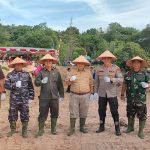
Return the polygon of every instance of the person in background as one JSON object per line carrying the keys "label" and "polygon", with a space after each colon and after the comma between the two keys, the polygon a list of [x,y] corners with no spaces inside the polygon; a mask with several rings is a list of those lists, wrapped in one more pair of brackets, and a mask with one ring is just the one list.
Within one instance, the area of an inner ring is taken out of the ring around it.
{"label": "person in background", "polygon": [[[5,92],[6,94],[4,86],[5,77],[3,72],[1,68],[1,65],[0,68],[0,109],[1,107],[1,100],[4,100],[6,97],[6,95]],[[0,139],[2,137],[1,133],[0,135]]]}
{"label": "person in background", "polygon": [[140,138],[144,138],[144,134],[143,130],[145,126],[145,124],[147,117],[146,95],[146,89],[150,87],[150,78],[148,74],[147,74],[145,70],[142,71],[142,67],[143,68],[148,66],[148,62],[138,56],[135,57],[131,59],[126,62],[126,65],[131,68],[131,71],[129,71],[125,74],[124,79],[124,83],[122,88],[121,97],[123,100],[124,98],[124,94],[126,90],[127,106],[126,111],[127,109],[128,126],[126,132],[127,133],[134,131],[134,126],[135,117],[136,113],[138,118],[139,118],[139,130],[138,135]]}
{"label": "person in background", "polygon": [[110,110],[114,121],[115,127],[115,133],[118,137],[120,134],[121,136],[119,119],[118,106],[117,91],[118,83],[122,83],[123,81],[123,79],[121,71],[119,67],[113,64],[112,65],[112,61],[116,60],[116,57],[109,51],[107,50],[101,54],[98,58],[103,62],[103,65],[102,65],[97,69],[95,81],[95,85],[94,90],[95,90],[94,97],[99,97],[98,104],[99,105],[98,109],[100,121],[100,125],[96,132],[97,133],[103,132],[105,129],[105,122],[106,112],[107,102],[109,102]]}
{"label": "person in background", "polygon": [[79,115],[80,119],[80,132],[85,133],[87,133],[88,132],[86,128],[85,129],[85,124],[87,116],[89,105],[90,92],[91,93],[93,93],[93,81],[91,73],[89,69],[85,69],[86,64],[87,65],[90,65],[90,62],[89,62],[81,55],[73,61],[74,65],[75,63],[77,67],[71,70],[70,74],[66,79],[68,85],[71,85],[69,102],[70,120],[70,128],[68,134],[68,136],[70,136],[74,134],[75,130],[75,126],[76,120],[78,117]]}
{"label": "person in background", "polygon": [[64,98],[64,89],[63,84],[60,73],[59,73],[58,69],[54,69],[52,66],[52,64],[54,64],[58,62],[56,59],[49,54],[46,54],[45,56],[40,59],[40,63],[44,65],[44,68],[40,71],[36,77],[35,81],[35,85],[38,87],[41,87],[39,99],[39,115],[38,119],[39,125],[39,129],[37,134],[36,137],[41,136],[43,135],[44,131],[44,125],[46,120],[47,120],[49,110],[50,108],[51,118],[51,132],[54,136],[55,135],[57,134],[56,129],[57,120],[59,113],[59,99],[61,102]]}
{"label": "person in background", "polygon": [[16,122],[18,119],[18,110],[20,113],[20,117],[22,124],[22,135],[25,139],[26,138],[28,137],[27,133],[27,129],[29,120],[29,105],[32,101],[34,98],[34,89],[31,77],[30,77],[29,73],[23,70],[23,67],[25,67],[28,65],[27,62],[20,58],[16,57],[10,64],[9,66],[10,68],[14,68],[14,70],[7,74],[7,76],[5,82],[5,88],[8,90],[10,90],[10,102],[9,114],[8,119],[10,123],[10,127],[11,131],[8,134],[8,136],[12,136],[15,132],[16,134]]}
{"label": "person in background", "polygon": [[[70,72],[71,70],[69,67],[67,70],[67,77],[71,76]],[[66,92],[70,93],[70,89],[71,85],[68,85]]]}

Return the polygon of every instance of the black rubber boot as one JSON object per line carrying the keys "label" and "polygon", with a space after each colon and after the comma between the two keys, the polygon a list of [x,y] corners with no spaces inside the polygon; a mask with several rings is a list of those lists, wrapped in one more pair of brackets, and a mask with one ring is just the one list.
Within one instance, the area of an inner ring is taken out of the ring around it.
{"label": "black rubber boot", "polygon": [[100,125],[98,129],[97,128],[96,133],[99,133],[105,131],[105,119],[101,119],[100,121]]}

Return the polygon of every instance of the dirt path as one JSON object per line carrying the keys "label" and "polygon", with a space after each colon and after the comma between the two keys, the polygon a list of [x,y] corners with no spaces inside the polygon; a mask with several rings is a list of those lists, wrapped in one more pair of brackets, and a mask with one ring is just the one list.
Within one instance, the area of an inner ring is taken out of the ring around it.
{"label": "dirt path", "polygon": [[[149,110],[148,113],[148,117],[145,130],[145,139],[143,140],[139,139],[137,135],[138,129],[138,121],[136,118],[135,127],[135,132],[128,134],[122,133],[122,136],[118,137],[114,135],[114,127],[111,115],[108,107],[107,113],[106,124],[106,131],[99,134],[95,133],[96,129],[98,126],[98,119],[99,121],[97,110],[97,101],[90,102],[89,112],[87,120],[86,125],[89,130],[89,133],[83,134],[79,132],[79,124],[77,119],[76,130],[76,134],[68,138],[67,133],[69,125],[68,94],[65,94],[65,101],[60,103],[60,115],[58,121],[57,132],[58,130],[58,135],[55,136],[50,134],[50,119],[47,120],[45,128],[45,133],[43,137],[38,138],[34,138],[37,129],[38,105],[38,100],[36,97],[30,108],[30,119],[28,131],[30,137],[24,140],[21,136],[21,125],[20,118],[17,124],[17,129],[18,133],[17,133],[12,137],[8,138],[7,133],[9,130],[9,124],[7,119],[8,113],[8,100],[2,102],[2,107],[0,110],[0,130],[3,136],[0,140],[0,150],[150,150],[150,121]],[[126,102],[119,100],[119,107],[120,117],[126,121],[127,121],[126,116],[125,108]],[[122,132],[127,128],[121,127]],[[148,111],[150,107],[150,102],[148,102]],[[37,94],[39,89],[36,89]]]}

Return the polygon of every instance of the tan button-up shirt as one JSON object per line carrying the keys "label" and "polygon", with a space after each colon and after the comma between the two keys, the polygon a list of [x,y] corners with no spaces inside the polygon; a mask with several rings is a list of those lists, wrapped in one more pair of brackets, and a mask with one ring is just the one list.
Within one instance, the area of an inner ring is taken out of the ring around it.
{"label": "tan button-up shirt", "polygon": [[82,70],[84,71],[79,71],[76,67],[75,69],[72,69],[70,73],[71,76],[68,77],[67,76],[67,81],[71,80],[70,79],[70,77],[74,75],[77,77],[75,81],[72,81],[68,83],[71,84],[71,91],[77,93],[85,93],[90,92],[93,85],[93,81],[92,76],[90,70],[86,69]]}
{"label": "tan button-up shirt", "polygon": [[[100,66],[96,73],[95,84],[95,85],[94,89],[97,94],[101,97],[106,97],[106,94],[108,98],[111,97],[116,97],[117,95],[117,88],[120,83],[123,82],[123,79],[121,71],[119,67],[115,65],[111,64],[113,65],[110,67],[106,67],[103,65]],[[104,79],[105,76],[110,77],[113,82],[105,82]]]}

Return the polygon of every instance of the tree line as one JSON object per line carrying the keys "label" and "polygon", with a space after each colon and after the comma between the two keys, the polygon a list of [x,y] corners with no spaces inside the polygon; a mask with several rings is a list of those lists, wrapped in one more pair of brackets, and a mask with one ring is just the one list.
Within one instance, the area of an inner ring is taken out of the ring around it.
{"label": "tree line", "polygon": [[108,49],[116,55],[118,59],[116,63],[120,66],[123,66],[125,61],[130,58],[134,56],[138,55],[147,60],[150,61],[150,24],[147,25],[143,30],[139,30],[135,28],[131,27],[124,27],[117,23],[110,23],[105,31],[100,27],[99,29],[95,28],[89,29],[82,33],[80,33],[78,28],[72,26],[68,27],[65,31],[56,31],[48,27],[46,23],[41,23],[38,25],[33,26],[21,25],[17,26],[13,25],[4,25],[0,23],[0,46],[27,47],[53,48],[60,50],[60,61],[62,62],[65,60],[71,60],[77,57],[82,54],[82,55],[86,55],[90,56],[93,60],[97,58],[102,52]]}

